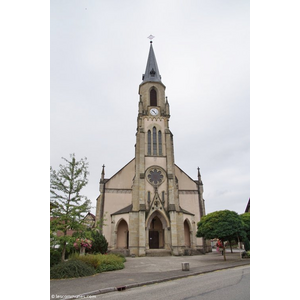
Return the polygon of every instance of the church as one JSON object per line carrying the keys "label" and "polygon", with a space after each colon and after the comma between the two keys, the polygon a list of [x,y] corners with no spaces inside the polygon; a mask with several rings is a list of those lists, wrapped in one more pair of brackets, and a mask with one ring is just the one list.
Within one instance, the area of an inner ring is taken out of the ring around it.
{"label": "church", "polygon": [[108,250],[122,252],[126,255],[144,256],[163,255],[192,255],[211,251],[210,242],[196,236],[197,224],[205,214],[205,203],[203,197],[203,186],[199,167],[196,181],[188,176],[180,167],[175,164],[174,156],[173,135],[169,127],[170,111],[170,105],[165,94],[166,87],[162,82],[151,40],[145,73],[142,77],[142,82],[139,86],[139,95],[135,153],[135,157],[110,178],[105,178],[105,168],[103,164],[100,182],[100,194],[97,199],[96,212],[96,220],[100,225],[100,229],[108,242]]}

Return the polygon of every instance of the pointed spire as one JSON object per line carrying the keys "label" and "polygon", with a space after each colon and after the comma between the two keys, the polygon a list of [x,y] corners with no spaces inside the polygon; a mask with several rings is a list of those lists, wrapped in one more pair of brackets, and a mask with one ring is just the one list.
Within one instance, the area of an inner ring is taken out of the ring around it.
{"label": "pointed spire", "polygon": [[158,67],[154,52],[152,44],[152,41],[150,41],[150,47],[146,69],[145,74],[143,74],[143,83],[146,82],[150,81],[161,82],[161,76],[160,76]]}
{"label": "pointed spire", "polygon": [[141,95],[140,94],[139,108],[139,114],[142,114],[143,112],[143,104]]}
{"label": "pointed spire", "polygon": [[198,181],[201,185],[202,183],[200,171],[200,168],[198,166],[197,170],[198,168]]}
{"label": "pointed spire", "polygon": [[170,116],[170,109],[168,99],[166,96],[165,107],[165,111],[166,115]]}
{"label": "pointed spire", "polygon": [[105,171],[104,170],[105,166],[103,163],[101,175],[101,179],[100,182],[103,182],[104,180]]}

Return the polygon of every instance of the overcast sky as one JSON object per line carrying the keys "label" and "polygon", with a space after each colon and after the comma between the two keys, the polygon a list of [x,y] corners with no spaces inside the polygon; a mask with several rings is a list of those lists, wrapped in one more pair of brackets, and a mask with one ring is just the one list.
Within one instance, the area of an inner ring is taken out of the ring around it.
{"label": "overcast sky", "polygon": [[50,0],[51,92],[50,112],[51,124],[51,166],[57,169],[63,158],[74,152],[77,158],[87,157],[90,171],[89,183],[83,192],[92,202],[94,208],[99,194],[99,181],[103,164],[105,164],[105,177],[110,178],[133,158],[139,97],[138,88],[145,70],[149,49],[149,34],[154,35],[153,46],[159,69],[169,102],[171,111],[170,128],[174,136],[175,163],[191,177],[197,180],[197,166],[201,171],[207,213],[227,209],[244,213],[250,194],[250,23],[249,0],[189,1],[102,1]]}

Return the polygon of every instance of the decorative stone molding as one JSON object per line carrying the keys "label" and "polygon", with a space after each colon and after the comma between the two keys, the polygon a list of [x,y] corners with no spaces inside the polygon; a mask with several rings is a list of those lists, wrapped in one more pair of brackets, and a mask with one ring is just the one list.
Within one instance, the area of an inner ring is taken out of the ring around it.
{"label": "decorative stone molding", "polygon": [[167,173],[168,179],[173,179],[173,174],[168,173],[168,175]]}
{"label": "decorative stone molding", "polygon": [[175,204],[169,204],[169,211],[176,211],[176,209]]}
{"label": "decorative stone molding", "polygon": [[112,189],[106,188],[105,191],[107,193],[130,193],[128,194],[132,193],[132,189]]}
{"label": "decorative stone molding", "polygon": [[198,194],[198,190],[179,190],[179,194]]}

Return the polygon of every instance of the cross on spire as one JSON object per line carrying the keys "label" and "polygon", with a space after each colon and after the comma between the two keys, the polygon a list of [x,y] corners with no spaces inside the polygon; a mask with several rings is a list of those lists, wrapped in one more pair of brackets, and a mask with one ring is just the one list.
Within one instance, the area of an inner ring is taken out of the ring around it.
{"label": "cross on spire", "polygon": [[152,43],[152,39],[156,37],[152,35],[149,35],[148,38],[150,39],[150,43]]}

